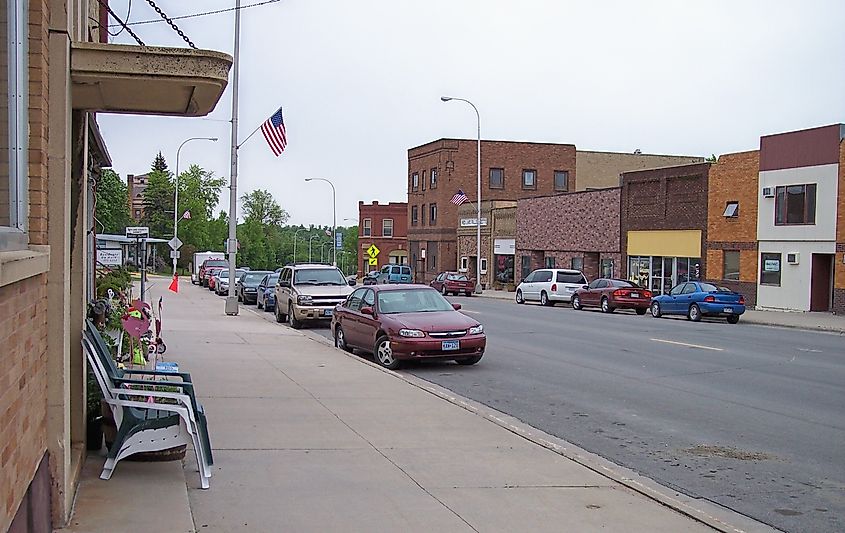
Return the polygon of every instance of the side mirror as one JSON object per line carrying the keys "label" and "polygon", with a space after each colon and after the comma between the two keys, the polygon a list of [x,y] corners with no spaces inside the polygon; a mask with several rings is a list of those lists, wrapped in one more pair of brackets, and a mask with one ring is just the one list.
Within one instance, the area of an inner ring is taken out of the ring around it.
{"label": "side mirror", "polygon": [[348,281],[348,285],[351,286],[356,286],[357,282],[355,279],[351,279],[349,280]]}
{"label": "side mirror", "polygon": [[363,306],[361,309],[361,313],[365,315],[372,316],[374,316],[374,312],[373,307],[369,306]]}
{"label": "side mirror", "polygon": [[452,306],[455,311],[461,310],[462,307],[460,303],[453,303]]}
{"label": "side mirror", "polygon": [[522,278],[520,281],[520,283],[525,283],[525,278]]}
{"label": "side mirror", "polygon": [[588,285],[584,285],[583,284],[582,289],[589,289],[589,286]]}

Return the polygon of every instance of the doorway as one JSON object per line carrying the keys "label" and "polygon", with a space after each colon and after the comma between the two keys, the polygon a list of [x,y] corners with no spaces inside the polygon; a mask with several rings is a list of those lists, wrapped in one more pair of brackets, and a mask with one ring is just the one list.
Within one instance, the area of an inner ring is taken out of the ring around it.
{"label": "doorway", "polygon": [[830,311],[830,307],[832,294],[832,278],[834,254],[812,254],[812,260],[810,306],[810,311]]}

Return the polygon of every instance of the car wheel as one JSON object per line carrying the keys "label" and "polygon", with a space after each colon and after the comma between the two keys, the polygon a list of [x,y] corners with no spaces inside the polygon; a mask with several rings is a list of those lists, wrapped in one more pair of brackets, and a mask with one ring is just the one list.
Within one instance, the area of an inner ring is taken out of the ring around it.
{"label": "car wheel", "polygon": [[688,319],[694,322],[697,322],[701,320],[701,310],[697,304],[692,304],[689,309],[688,314]]}
{"label": "car wheel", "polygon": [[651,315],[655,318],[660,318],[662,315],[662,311],[659,302],[654,301],[656,302],[652,302],[650,309],[651,309]]}
{"label": "car wheel", "polygon": [[443,296],[448,296],[448,292],[445,285],[444,284],[441,288],[441,292]]}
{"label": "car wheel", "polygon": [[390,346],[390,342],[387,336],[382,336],[375,342],[374,352],[374,356],[377,363],[386,368],[393,370],[397,369],[400,365],[399,361],[394,357]]}
{"label": "car wheel", "polygon": [[302,322],[295,317],[294,311],[292,307],[292,303],[289,303],[288,307],[287,316],[287,320],[289,325],[294,329],[300,329],[302,326]]}
{"label": "car wheel", "polygon": [[646,314],[647,310],[648,309],[642,308],[636,308],[635,310],[636,314],[641,316]]}
{"label": "car wheel", "polygon": [[521,290],[517,290],[516,293],[515,299],[517,304],[524,304],[525,302],[523,295]]}
{"label": "car wheel", "polygon": [[601,311],[604,313],[612,313],[616,310],[615,309],[614,307],[610,306],[609,301],[607,297],[603,297],[601,301]]}
{"label": "car wheel", "polygon": [[353,352],[353,349],[346,344],[345,335],[342,328],[338,325],[335,330],[334,341],[335,339],[335,347],[351,353]]}
{"label": "car wheel", "polygon": [[483,355],[479,355],[475,356],[457,359],[455,359],[455,362],[461,365],[473,365],[477,363],[482,359]]}
{"label": "car wheel", "polygon": [[275,313],[276,322],[279,323],[284,323],[286,319],[285,314],[281,313],[280,306],[276,306]]}
{"label": "car wheel", "polygon": [[737,324],[739,321],[739,315],[729,315],[727,318],[727,322],[730,324]]}
{"label": "car wheel", "polygon": [[571,304],[574,310],[582,310],[583,308],[581,304],[580,298],[578,295],[574,295],[572,298]]}

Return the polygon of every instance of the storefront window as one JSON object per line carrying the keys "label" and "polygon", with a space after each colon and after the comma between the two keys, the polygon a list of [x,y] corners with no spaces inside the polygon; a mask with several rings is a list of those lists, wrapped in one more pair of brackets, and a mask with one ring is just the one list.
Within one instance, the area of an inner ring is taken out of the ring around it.
{"label": "storefront window", "polygon": [[523,279],[527,277],[531,272],[531,257],[528,255],[521,255],[521,278]]}
{"label": "storefront window", "polygon": [[510,255],[494,255],[495,267],[495,271],[496,281],[503,284],[514,283],[514,256]]}
{"label": "storefront window", "polygon": [[680,283],[699,280],[701,271],[700,258],[686,258],[633,256],[628,258],[628,279],[642,287],[650,288],[654,292],[658,294],[668,293],[673,287]]}
{"label": "storefront window", "polygon": [[613,259],[601,259],[601,276],[604,278],[613,278]]}

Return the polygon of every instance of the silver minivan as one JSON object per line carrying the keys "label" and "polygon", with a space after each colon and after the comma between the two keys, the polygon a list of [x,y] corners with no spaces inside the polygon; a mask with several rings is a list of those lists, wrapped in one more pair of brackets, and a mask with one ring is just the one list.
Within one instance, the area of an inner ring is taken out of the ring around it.
{"label": "silver minivan", "polygon": [[588,280],[581,271],[565,269],[539,269],[530,273],[518,286],[516,290],[516,302],[521,305],[527,301],[536,301],[546,306],[551,306],[558,302],[570,302],[574,292],[588,284]]}

